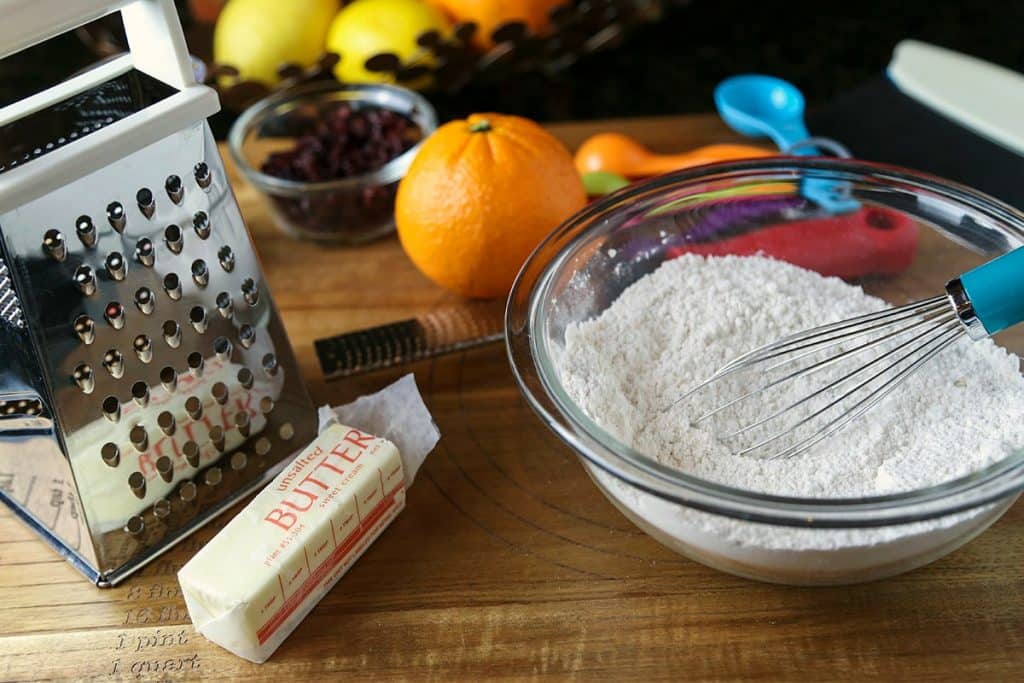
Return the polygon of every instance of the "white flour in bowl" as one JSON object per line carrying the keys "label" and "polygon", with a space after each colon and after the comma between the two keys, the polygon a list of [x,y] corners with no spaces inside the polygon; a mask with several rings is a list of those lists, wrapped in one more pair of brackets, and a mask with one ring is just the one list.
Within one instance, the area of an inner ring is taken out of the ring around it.
{"label": "white flour in bowl", "polygon": [[[600,317],[568,327],[559,364],[563,387],[591,419],[626,444],[688,474],[730,486],[759,492],[817,498],[857,497],[912,490],[956,478],[996,462],[1024,444],[1024,383],[1018,358],[989,340],[974,343],[965,337],[937,357],[869,413],[809,451],[793,458],[770,460],[734,455],[708,432],[692,427],[682,412],[664,409],[719,367],[741,353],[796,331],[884,308],[886,303],[847,283],[761,256],[712,258],[688,255],[670,261],[632,285]],[[751,523],[674,506],[671,518],[651,521],[669,534],[675,525],[690,525],[729,542],[773,549],[822,549],[874,544],[950,524],[963,515],[912,524],[871,529],[831,530],[805,529]],[[643,493],[609,476],[605,481],[627,507]],[[706,396],[709,406],[721,403],[712,392]]]}

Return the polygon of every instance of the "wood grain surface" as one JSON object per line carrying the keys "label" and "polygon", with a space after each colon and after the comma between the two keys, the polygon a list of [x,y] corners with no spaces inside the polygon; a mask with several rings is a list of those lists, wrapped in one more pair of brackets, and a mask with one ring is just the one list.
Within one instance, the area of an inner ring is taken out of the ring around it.
{"label": "wood grain surface", "polygon": [[[807,589],[761,584],[717,572],[671,553],[633,527],[598,493],[573,455],[533,415],[516,390],[501,346],[495,345],[341,383],[324,384],[312,349],[313,339],[406,317],[454,300],[418,275],[392,238],[359,249],[333,249],[295,241],[276,232],[255,192],[236,176],[234,186],[315,401],[338,404],[381,387],[411,368],[445,436],[409,492],[408,508],[265,665],[252,665],[207,642],[192,629],[174,573],[219,526],[201,531],[118,588],[95,589],[7,512],[0,510],[0,680],[209,679],[257,681],[530,678],[545,676],[618,679],[739,679],[1024,680],[1024,505],[1019,504],[979,539],[930,566],[890,580],[852,587]],[[675,150],[733,138],[713,116],[552,126],[570,146],[597,130],[622,130],[659,149]]]}

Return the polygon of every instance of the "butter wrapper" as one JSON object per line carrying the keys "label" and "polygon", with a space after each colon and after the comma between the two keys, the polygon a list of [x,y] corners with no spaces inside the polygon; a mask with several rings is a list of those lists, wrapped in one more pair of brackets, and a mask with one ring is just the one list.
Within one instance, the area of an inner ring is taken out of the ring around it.
{"label": "butter wrapper", "polygon": [[[321,434],[179,571],[178,578],[192,622],[205,637],[237,655],[258,663],[266,660],[404,508],[406,489],[420,464],[440,437],[409,375],[383,391],[341,408],[321,410]],[[395,444],[366,430],[365,423],[398,437],[409,450],[403,455]],[[356,428],[339,423],[340,417],[362,419]]]}

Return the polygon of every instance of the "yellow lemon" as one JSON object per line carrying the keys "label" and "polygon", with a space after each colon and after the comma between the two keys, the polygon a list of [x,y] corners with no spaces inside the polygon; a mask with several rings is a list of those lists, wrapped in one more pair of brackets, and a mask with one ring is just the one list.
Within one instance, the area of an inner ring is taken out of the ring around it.
{"label": "yellow lemon", "polygon": [[312,65],[324,52],[324,42],[329,27],[339,8],[339,0],[230,0],[219,17],[214,32],[214,58],[217,63],[238,67],[241,79],[260,81],[269,85],[278,81],[277,70],[282,64],[293,63],[304,67]]}
{"label": "yellow lemon", "polygon": [[[418,36],[427,31],[435,30],[445,34],[449,28],[449,22],[442,12],[420,0],[356,0],[339,13],[330,28],[327,39],[327,50],[340,54],[341,60],[334,71],[339,80],[350,83],[389,82],[393,80],[390,74],[370,71],[365,68],[366,59],[376,54],[391,53],[399,57],[403,64],[430,64],[432,55],[416,43]],[[412,84],[422,86],[425,82]]]}

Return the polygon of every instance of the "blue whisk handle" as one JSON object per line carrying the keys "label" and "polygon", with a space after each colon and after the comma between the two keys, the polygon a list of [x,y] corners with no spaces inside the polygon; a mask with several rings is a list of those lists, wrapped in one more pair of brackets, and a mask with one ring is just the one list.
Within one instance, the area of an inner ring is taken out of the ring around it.
{"label": "blue whisk handle", "polygon": [[973,310],[974,314],[983,326],[987,336],[991,336],[1004,329],[1024,320],[1024,246],[964,273],[959,280]]}

